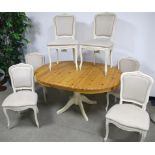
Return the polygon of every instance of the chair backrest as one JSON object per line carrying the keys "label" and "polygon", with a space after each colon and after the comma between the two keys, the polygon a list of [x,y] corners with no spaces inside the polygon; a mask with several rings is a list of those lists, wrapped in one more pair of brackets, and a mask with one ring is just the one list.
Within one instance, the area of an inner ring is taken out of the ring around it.
{"label": "chair backrest", "polygon": [[146,110],[146,106],[149,100],[149,96],[153,83],[153,78],[139,71],[134,71],[136,72],[127,72],[122,74],[121,77],[121,83],[120,100],[120,104],[122,104],[124,102],[128,102],[133,103],[140,106],[145,110]]}
{"label": "chair backrest", "polygon": [[33,66],[34,71],[38,68],[45,64],[45,56],[40,54],[41,53],[35,52],[33,53],[28,54],[25,56],[25,60],[26,64],[29,64]]}
{"label": "chair backrest", "polygon": [[127,72],[138,71],[140,67],[140,65],[139,61],[135,60],[137,59],[131,58],[121,58],[123,59],[119,60],[118,64],[118,68],[123,74],[123,72]]}
{"label": "chair backrest", "polygon": [[113,13],[100,13],[102,14],[98,14],[95,16],[94,23],[94,38],[111,38],[113,33],[114,28],[116,19],[116,15]]}
{"label": "chair backrest", "polygon": [[14,92],[18,91],[19,90],[29,90],[34,91],[34,82],[33,77],[34,73],[32,65],[21,63],[20,64],[14,65],[10,67],[9,68],[9,73],[11,80],[12,87]]}
{"label": "chair backrest", "polygon": [[54,17],[54,22],[55,34],[56,40],[57,38],[68,37],[72,37],[74,40],[75,36],[75,17],[71,15],[58,15]]}

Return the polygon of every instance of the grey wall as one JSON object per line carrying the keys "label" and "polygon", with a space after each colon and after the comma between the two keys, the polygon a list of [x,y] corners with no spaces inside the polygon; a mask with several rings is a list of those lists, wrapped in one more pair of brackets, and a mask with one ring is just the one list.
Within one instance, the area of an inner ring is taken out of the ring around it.
{"label": "grey wall", "polygon": [[[154,31],[155,23],[155,13],[125,13],[116,13],[117,17],[117,23],[115,32],[113,40],[114,40],[114,44],[113,55],[114,65],[116,65],[118,60],[123,57],[134,57],[140,61],[141,65],[141,71],[150,75],[155,79],[155,53],[154,55],[155,49],[155,29]],[[31,43],[28,47],[27,52],[33,52],[38,51],[42,53],[46,56],[46,62],[48,62],[47,51],[47,45],[50,41],[54,39],[53,20],[52,22],[54,16],[62,13],[54,13],[52,12],[48,13],[38,12],[36,13],[32,12],[28,12],[27,15],[31,18],[33,23],[33,27],[30,31],[28,35],[29,39],[30,39]],[[76,37],[78,41],[88,40],[86,39],[92,38],[92,24],[95,13],[85,13],[80,12],[76,13],[68,13],[75,15],[76,19]],[[73,55],[69,52],[67,53],[63,53],[60,55],[60,59],[65,60],[71,60]],[[84,54],[84,60],[88,61],[92,60],[92,55],[88,52]],[[104,62],[104,56],[98,55],[96,60],[99,62]],[[155,86],[154,84],[151,94],[153,96],[155,96]],[[55,61],[56,55],[53,51],[52,60]]]}

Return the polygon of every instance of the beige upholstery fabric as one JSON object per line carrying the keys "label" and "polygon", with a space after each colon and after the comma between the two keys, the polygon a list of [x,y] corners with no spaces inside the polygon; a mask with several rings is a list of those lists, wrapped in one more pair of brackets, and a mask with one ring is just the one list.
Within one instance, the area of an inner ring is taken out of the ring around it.
{"label": "beige upholstery fabric", "polygon": [[147,130],[146,131],[149,129],[149,125],[150,121],[148,113],[140,108],[134,105],[128,104],[118,104],[116,105],[115,105],[110,109],[106,115],[106,118],[114,121],[120,124],[128,127],[135,128],[143,130]]}
{"label": "beige upholstery fabric", "polygon": [[112,47],[113,43],[108,39],[102,38],[96,38],[98,39],[94,39],[86,41],[81,43],[81,45],[91,46],[96,47],[94,46],[99,47],[107,48]]}
{"label": "beige upholstery fabric", "polygon": [[140,77],[137,75],[133,76],[135,75],[127,75],[129,76],[124,76],[121,82],[122,84],[123,82],[123,86],[122,95],[123,99],[128,100],[132,100],[136,101],[140,103],[144,103],[146,98],[148,89],[150,86],[150,81],[144,77],[145,78]]}
{"label": "beige upholstery fabric", "polygon": [[138,61],[132,58],[124,58],[120,60],[118,65],[121,72],[124,73],[122,72],[127,72],[138,71],[140,67],[140,65]]}
{"label": "beige upholstery fabric", "polygon": [[29,53],[31,54],[27,54],[25,57],[25,59],[26,63],[32,65],[34,70],[35,72],[35,70],[43,65],[44,65],[45,61],[44,63],[45,59],[44,56],[38,53]]}
{"label": "beige upholstery fabric", "polygon": [[[131,58],[124,58],[120,60],[118,64],[119,71],[120,70],[123,74],[125,72],[129,72],[138,71],[140,67],[140,66],[139,62],[135,59]],[[117,89],[111,92],[111,94],[116,95],[114,96],[119,98],[120,94],[120,93],[120,88]]]}
{"label": "beige upholstery fabric", "polygon": [[95,17],[95,32],[96,36],[104,36],[111,37],[112,35],[115,18],[115,15],[114,14],[106,13],[104,14],[100,14]]}
{"label": "beige upholstery fabric", "polygon": [[55,19],[56,33],[56,35],[61,36],[71,36],[73,35],[74,23],[74,16],[56,16]]}
{"label": "beige upholstery fabric", "polygon": [[33,106],[37,104],[37,99],[38,97],[36,93],[31,91],[25,91],[27,90],[23,91],[25,90],[17,92],[16,92],[9,95],[4,101],[2,105],[4,107],[13,107],[28,106]]}
{"label": "beige upholstery fabric", "polygon": [[65,38],[59,38],[48,44],[48,46],[63,46],[72,45],[76,45],[79,43],[77,41],[71,38],[67,38],[69,37]]}
{"label": "beige upholstery fabric", "polygon": [[33,72],[31,68],[27,67],[23,68],[22,65],[22,63],[21,65],[19,64],[20,65],[16,65],[16,67],[13,67],[13,66],[9,68],[9,73],[12,78],[12,81],[11,81],[15,88],[26,87],[32,87],[32,82]]}

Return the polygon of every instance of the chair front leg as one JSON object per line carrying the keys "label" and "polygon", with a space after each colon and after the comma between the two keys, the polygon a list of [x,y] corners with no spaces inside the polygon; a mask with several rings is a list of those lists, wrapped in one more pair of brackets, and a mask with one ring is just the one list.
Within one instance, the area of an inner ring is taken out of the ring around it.
{"label": "chair front leg", "polygon": [[109,121],[110,120],[106,119],[106,134],[104,140],[106,142],[108,138],[109,132]]}
{"label": "chair front leg", "polygon": [[147,134],[147,131],[142,131],[141,133],[141,137],[140,142],[144,142],[145,139]]}
{"label": "chair front leg", "polygon": [[76,69],[78,72],[78,65],[77,61],[78,55],[78,48],[76,46],[74,50],[75,62]]}
{"label": "chair front leg", "polygon": [[61,51],[61,49],[56,49],[57,53],[57,64],[59,64],[59,54]]}
{"label": "chair front leg", "polygon": [[8,125],[8,128],[10,128],[10,121],[9,116],[7,112],[7,109],[5,108],[3,108],[3,111],[6,117]]}
{"label": "chair front leg", "polygon": [[48,51],[49,63],[49,69],[51,72],[52,63],[51,56],[50,47],[48,47]]}
{"label": "chair front leg", "polygon": [[47,102],[47,92],[45,87],[42,87],[43,93],[43,95],[45,103]]}
{"label": "chair front leg", "polygon": [[34,112],[35,121],[38,128],[39,128],[39,124],[37,116],[38,111],[38,107],[36,106],[32,108]]}
{"label": "chair front leg", "polygon": [[107,52],[109,51],[105,50],[105,66],[104,73],[105,71],[105,76],[107,76],[107,69],[108,71],[107,66],[108,66],[107,63],[107,55],[108,53]]}

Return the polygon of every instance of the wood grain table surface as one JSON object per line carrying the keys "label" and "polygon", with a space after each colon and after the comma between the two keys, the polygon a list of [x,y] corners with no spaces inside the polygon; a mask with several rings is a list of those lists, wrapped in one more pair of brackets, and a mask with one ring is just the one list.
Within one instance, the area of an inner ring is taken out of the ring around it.
{"label": "wood grain table surface", "polygon": [[98,63],[94,64],[90,62],[84,62],[82,68],[82,70],[77,71],[76,72],[74,63],[71,61],[63,61],[58,64],[54,63],[52,65],[52,69],[50,72],[49,68],[49,64],[46,64],[42,66],[35,71],[35,77],[38,82],[39,83],[44,86],[56,88],[70,91],[77,92],[85,94],[94,94],[106,92],[109,92],[117,88],[120,84],[120,76],[121,74],[119,70],[115,67],[112,68],[108,67],[108,73],[106,77],[104,74],[104,64],[100,64]]}

